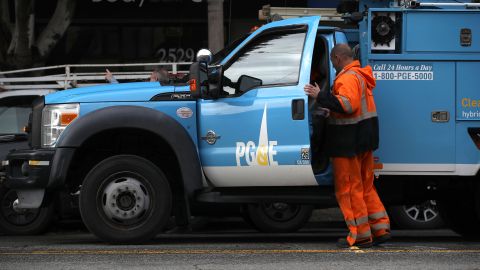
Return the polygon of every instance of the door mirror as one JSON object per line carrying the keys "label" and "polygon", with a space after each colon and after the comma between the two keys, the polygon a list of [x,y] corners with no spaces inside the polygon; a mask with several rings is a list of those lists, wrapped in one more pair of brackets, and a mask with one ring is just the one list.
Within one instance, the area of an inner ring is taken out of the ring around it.
{"label": "door mirror", "polygon": [[222,76],[223,78],[223,66],[219,65],[217,66],[209,67],[203,62],[195,62],[190,66],[189,81],[191,95],[195,98],[211,98],[215,99],[219,97],[223,89]]}
{"label": "door mirror", "polygon": [[238,80],[238,90],[241,94],[249,90],[262,85],[262,80],[257,78],[246,75],[241,75]]}
{"label": "door mirror", "polygon": [[190,91],[191,95],[195,98],[201,98],[203,95],[203,93],[206,93],[208,88],[208,82],[207,69],[205,63],[195,62],[191,64],[189,72],[189,79]]}

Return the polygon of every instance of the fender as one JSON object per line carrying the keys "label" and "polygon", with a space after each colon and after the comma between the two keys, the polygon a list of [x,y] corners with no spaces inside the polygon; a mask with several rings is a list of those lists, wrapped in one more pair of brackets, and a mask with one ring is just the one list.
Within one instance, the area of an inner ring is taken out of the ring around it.
{"label": "fender", "polygon": [[182,126],[171,117],[164,113],[149,108],[137,106],[114,106],[93,111],[78,119],[68,126],[57,143],[57,148],[49,180],[49,186],[55,186],[65,182],[67,171],[76,149],[82,146],[82,144],[92,136],[102,131],[118,128],[135,128],[149,131],[161,137],[172,147],[179,162],[185,191],[188,196],[192,196],[195,190],[202,188],[202,176],[200,163],[196,147],[191,138]]}

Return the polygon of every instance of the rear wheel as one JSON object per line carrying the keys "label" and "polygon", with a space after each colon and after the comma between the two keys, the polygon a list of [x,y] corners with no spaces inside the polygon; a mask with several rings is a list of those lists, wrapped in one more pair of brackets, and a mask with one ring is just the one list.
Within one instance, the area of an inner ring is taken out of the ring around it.
{"label": "rear wheel", "polygon": [[272,233],[277,233],[294,232],[300,229],[308,222],[313,210],[313,206],[309,205],[292,204],[288,203],[278,202],[270,203],[264,202],[259,204],[251,204],[247,205],[245,211],[247,215],[246,221],[253,225],[254,227],[263,232]]}
{"label": "rear wheel", "polygon": [[153,238],[166,224],[170,215],[172,204],[172,196],[169,183],[161,170],[148,160],[137,156],[129,155],[119,155],[105,159],[92,169],[85,178],[80,194],[80,213],[85,224],[90,231],[103,240],[122,243],[141,242]]}
{"label": "rear wheel", "polygon": [[441,227],[443,224],[443,222],[438,211],[437,204],[435,200],[429,200],[422,203],[413,205],[408,205],[392,206],[388,208],[388,212],[389,216],[395,225],[401,229],[432,229]]}
{"label": "rear wheel", "polygon": [[18,198],[15,191],[4,187],[0,187],[0,232],[12,235],[34,235],[44,233],[48,228],[54,216],[54,208],[53,203],[49,203],[44,207],[36,209],[20,209],[15,206],[18,204]]}

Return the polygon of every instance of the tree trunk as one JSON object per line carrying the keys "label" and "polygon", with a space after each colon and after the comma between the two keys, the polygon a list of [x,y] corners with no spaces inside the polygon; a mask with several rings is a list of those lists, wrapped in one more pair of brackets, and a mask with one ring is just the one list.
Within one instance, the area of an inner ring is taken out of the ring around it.
{"label": "tree trunk", "polygon": [[221,50],[224,46],[224,28],[223,21],[224,23],[223,12],[223,0],[208,0],[208,42],[209,48],[212,53],[215,53]]}
{"label": "tree trunk", "polygon": [[10,12],[8,2],[8,0],[0,0],[0,63],[5,63],[6,61],[6,53],[9,46],[9,42],[7,41],[11,40],[12,26],[11,22],[10,21]]}
{"label": "tree trunk", "polygon": [[31,36],[33,36],[33,24],[29,22],[33,21],[34,11],[33,7],[34,3],[33,0],[16,0],[15,3],[15,26],[9,48],[7,49],[8,64],[14,64],[19,67],[25,67],[30,66],[32,62],[31,43]]}
{"label": "tree trunk", "polygon": [[64,34],[73,19],[76,4],[76,0],[57,0],[55,12],[46,27],[40,34],[35,43],[34,26],[35,26],[34,7],[35,0],[15,0],[15,23],[13,28],[10,19],[8,0],[0,0],[0,66],[5,69],[11,69],[26,68],[43,64],[53,49]]}
{"label": "tree trunk", "polygon": [[62,37],[69,26],[73,19],[76,4],[76,0],[58,0],[55,12],[54,12],[53,16],[46,27],[37,40],[37,44],[36,44],[40,58],[41,59],[46,59],[55,46]]}

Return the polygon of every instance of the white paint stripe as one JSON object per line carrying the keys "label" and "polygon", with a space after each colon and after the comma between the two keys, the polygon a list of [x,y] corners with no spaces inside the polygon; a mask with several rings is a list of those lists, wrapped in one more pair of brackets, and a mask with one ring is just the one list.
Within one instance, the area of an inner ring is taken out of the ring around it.
{"label": "white paint stripe", "polygon": [[381,175],[410,175],[408,174],[417,175],[450,175],[469,176],[476,175],[480,168],[480,164],[407,164],[383,163],[383,170],[378,170],[377,173]]}
{"label": "white paint stripe", "polygon": [[312,169],[310,165],[284,165],[280,166],[212,166],[202,167],[205,173],[215,186],[220,187],[249,186],[314,186],[318,185],[313,174]]}

